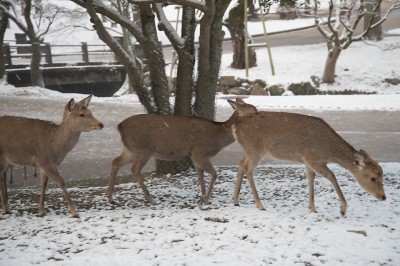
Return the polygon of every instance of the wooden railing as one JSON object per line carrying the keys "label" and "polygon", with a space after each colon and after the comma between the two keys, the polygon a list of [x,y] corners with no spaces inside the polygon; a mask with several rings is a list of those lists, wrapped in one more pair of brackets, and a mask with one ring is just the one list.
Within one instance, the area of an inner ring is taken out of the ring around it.
{"label": "wooden railing", "polygon": [[[51,45],[48,43],[44,43],[40,45],[43,59],[42,58],[42,63],[51,66],[60,63],[65,63],[69,64],[78,63],[88,64],[95,63],[113,63],[117,62],[114,53],[110,50],[108,46],[100,44],[88,44],[83,42],[79,45]],[[31,44],[19,44],[11,45],[8,43],[4,43],[5,58],[8,69],[14,65],[29,64],[32,56],[31,48]]]}

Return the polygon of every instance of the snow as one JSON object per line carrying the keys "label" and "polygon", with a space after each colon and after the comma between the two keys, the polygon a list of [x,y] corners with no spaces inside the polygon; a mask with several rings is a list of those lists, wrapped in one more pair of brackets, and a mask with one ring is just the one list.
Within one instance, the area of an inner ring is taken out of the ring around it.
{"label": "snow", "polygon": [[[46,203],[47,215],[43,218],[35,216],[38,205],[39,189],[35,187],[11,189],[9,202],[12,214],[0,216],[0,265],[211,265],[400,265],[400,178],[400,162],[381,163],[384,170],[386,201],[379,202],[363,191],[350,174],[336,165],[331,166],[348,202],[348,211],[345,217],[340,216],[338,198],[331,184],[323,178],[316,179],[316,206],[319,212],[313,215],[308,208],[308,190],[303,166],[288,164],[259,166],[255,173],[256,186],[267,211],[256,209],[247,180],[243,184],[240,196],[240,207],[234,207],[232,203],[233,190],[235,185],[236,167],[217,167],[219,178],[212,195],[210,205],[199,204],[199,189],[194,172],[166,178],[153,176],[146,179],[150,192],[156,197],[157,205],[151,207],[145,200],[139,186],[135,183],[119,184],[114,195],[118,203],[114,206],[107,203],[105,185],[92,188],[81,186],[69,189],[78,208],[80,219],[69,218],[67,208],[59,189],[49,189]],[[341,55],[337,67],[337,82],[331,86],[323,85],[322,89],[331,90],[357,89],[377,93],[373,95],[275,96],[250,96],[245,100],[261,109],[359,110],[377,110],[400,111],[400,86],[389,85],[382,80],[400,76],[400,35],[369,45],[362,43],[354,44]],[[251,79],[259,78],[266,79],[269,84],[283,84],[308,80],[313,74],[320,77],[327,50],[324,44],[313,45],[272,48],[272,53],[277,73],[274,77],[270,73],[265,49],[258,49],[258,66],[249,71]],[[82,95],[64,94],[37,87],[16,88],[3,83],[0,87],[0,97],[35,97],[53,100],[76,98],[81,99]],[[139,105],[137,97],[133,95],[124,95],[119,97],[93,98],[92,102]],[[232,54],[225,54],[222,60],[221,75],[245,76],[244,70],[229,69]],[[218,95],[216,102],[217,107],[225,107],[227,95]],[[19,200],[18,195],[33,195],[33,200]],[[400,28],[390,33],[400,34]]]}
{"label": "snow", "polygon": [[[48,214],[42,218],[34,216],[30,210],[1,217],[0,248],[2,265],[127,265],[267,265],[399,265],[400,215],[398,188],[400,184],[398,177],[400,163],[384,164],[387,201],[377,202],[361,190],[347,172],[333,165],[332,170],[338,174],[341,186],[349,204],[349,209],[346,217],[340,217],[337,196],[327,179],[316,179],[316,203],[319,213],[313,214],[308,210],[306,181],[303,167],[291,165],[263,166],[257,168],[255,178],[267,211],[256,210],[247,181],[242,188],[240,207],[234,207],[231,201],[236,173],[229,168],[218,168],[219,177],[210,205],[199,205],[199,192],[194,172],[173,179],[152,177],[148,179],[149,189],[159,203],[154,206],[147,205],[138,184],[118,184],[115,196],[120,205],[115,207],[108,204],[104,195],[106,187],[69,189],[75,202],[89,202],[91,206],[87,209],[80,209],[80,219],[67,218],[65,206],[53,206],[48,208]],[[35,203],[18,201],[13,207],[21,210],[38,207]],[[50,189],[48,197],[62,200],[61,193],[56,189]],[[22,193],[38,193],[37,189],[27,188]]]}

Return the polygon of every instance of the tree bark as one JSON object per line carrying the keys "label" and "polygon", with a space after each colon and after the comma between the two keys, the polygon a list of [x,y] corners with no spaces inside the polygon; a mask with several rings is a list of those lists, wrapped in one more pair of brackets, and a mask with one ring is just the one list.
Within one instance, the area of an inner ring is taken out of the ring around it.
{"label": "tree bark", "polygon": [[[0,79],[3,79],[5,76],[6,67],[5,65],[4,48],[4,38],[5,32],[7,28],[8,22],[8,17],[0,8]],[[0,3],[8,8],[7,2],[3,1],[0,0]]]}
{"label": "tree bark", "polygon": [[158,41],[157,32],[157,28],[155,24],[155,16],[150,4],[140,5],[140,12],[143,35],[145,36],[145,42],[141,44],[144,50],[144,53],[146,57],[150,75],[152,91],[154,98],[154,102],[157,108],[157,114],[171,114],[171,108],[169,100],[168,80],[165,71],[165,61],[164,56],[160,42]]}
{"label": "tree bark", "polygon": [[[230,32],[232,41],[233,49],[233,60],[231,64],[231,68],[241,69],[245,69],[245,38],[244,15],[244,2],[240,0],[240,4],[230,10],[228,20],[227,18],[228,29]],[[248,47],[248,53],[249,59],[248,66],[249,68],[253,67],[257,65],[256,54],[255,50],[251,47]]]}
{"label": "tree bark", "polygon": [[34,41],[33,43],[32,41],[32,55],[30,67],[31,85],[34,86],[45,87],[42,71],[40,66],[41,58],[41,51],[40,44],[38,41]]}
{"label": "tree bark", "polygon": [[196,27],[195,14],[195,9],[184,6],[182,16],[182,25],[187,25],[184,27],[182,27],[182,37],[186,39],[183,49],[183,51],[178,53],[179,60],[177,69],[176,88],[176,98],[174,110],[174,115],[179,115],[188,116],[192,115],[192,110],[191,106],[192,96],[194,89],[193,72],[194,74],[195,59],[194,61],[195,56],[194,37]]}
{"label": "tree bark", "polygon": [[44,87],[43,75],[40,68],[41,58],[41,54],[40,41],[36,34],[31,18],[31,13],[32,5],[31,0],[25,0],[25,7],[23,13],[27,26],[26,33],[32,45],[32,56],[31,60],[30,69],[31,85],[34,86]]}
{"label": "tree bark", "polygon": [[322,82],[330,84],[334,83],[335,79],[335,75],[336,65],[338,59],[341,52],[341,48],[339,46],[335,45],[334,45],[331,52],[328,53],[328,56],[326,61],[324,70],[322,78]]}
{"label": "tree bark", "polygon": [[[378,6],[378,1],[374,0],[371,1],[373,2],[369,3],[365,3],[366,14],[364,16],[364,30],[367,30],[369,26],[381,20],[381,10],[380,6],[377,8],[376,13],[372,13],[377,4]],[[383,35],[382,26],[380,23],[380,25],[374,28],[370,29],[365,37],[366,39],[371,40],[375,40],[379,41],[383,39]]]}
{"label": "tree bark", "polygon": [[196,116],[203,117],[209,119],[214,119],[215,113],[215,97],[219,71],[221,63],[222,49],[222,45],[224,34],[222,30],[222,24],[223,16],[230,2],[229,0],[221,1],[206,1],[207,7],[207,11],[203,16],[200,23],[199,51],[198,72],[198,77],[196,85],[196,98],[194,111]]}

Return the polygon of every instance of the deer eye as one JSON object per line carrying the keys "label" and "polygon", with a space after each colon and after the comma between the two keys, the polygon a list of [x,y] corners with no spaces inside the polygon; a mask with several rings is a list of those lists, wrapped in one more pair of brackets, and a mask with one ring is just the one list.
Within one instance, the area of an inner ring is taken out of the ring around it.
{"label": "deer eye", "polygon": [[371,181],[374,182],[376,182],[376,178],[375,177],[371,177]]}
{"label": "deer eye", "polygon": [[85,114],[81,114],[78,116],[82,117],[85,117]]}

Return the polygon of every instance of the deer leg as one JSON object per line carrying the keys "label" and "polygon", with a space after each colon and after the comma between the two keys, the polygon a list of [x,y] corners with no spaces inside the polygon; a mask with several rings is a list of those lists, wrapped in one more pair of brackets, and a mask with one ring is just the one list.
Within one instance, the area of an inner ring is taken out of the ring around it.
{"label": "deer leg", "polygon": [[246,174],[248,181],[249,181],[253,196],[256,203],[257,208],[261,210],[265,210],[259,198],[257,190],[255,185],[253,176],[253,172],[255,168],[258,164],[261,159],[260,157],[250,158],[247,154],[246,157],[242,160],[241,161],[238,170],[236,188],[235,186],[234,198],[234,202],[235,206],[238,206],[239,194],[244,174]]}
{"label": "deer leg", "polygon": [[244,174],[246,170],[245,169],[245,158],[241,160],[238,168],[236,186],[235,184],[234,199],[234,206],[239,206],[239,195],[241,187],[241,185],[243,181]]}
{"label": "deer leg", "polygon": [[256,164],[250,161],[252,160],[247,160],[247,171],[246,175],[248,180],[249,181],[253,196],[256,203],[257,208],[261,210],[265,210],[259,198],[257,190],[255,184],[254,180],[253,175],[254,170],[257,164]]}
{"label": "deer leg", "polygon": [[209,163],[206,168],[205,171],[209,173],[211,176],[211,178],[208,190],[204,200],[204,202],[208,203],[211,196],[212,191],[215,183],[217,179],[217,173],[213,166],[212,166],[210,162],[207,163]]}
{"label": "deer leg", "polygon": [[78,217],[77,211],[72,200],[71,199],[69,194],[67,190],[66,191],[66,186],[64,181],[61,176],[57,170],[51,167],[42,167],[43,174],[51,178],[58,186],[63,192],[64,197],[66,200],[68,204],[72,217]]}
{"label": "deer leg", "polygon": [[113,199],[114,188],[115,184],[116,176],[120,168],[130,162],[132,159],[128,152],[124,151],[124,152],[113,160],[112,163],[109,181],[108,195],[108,199],[109,203],[115,203]]}
{"label": "deer leg", "polygon": [[46,189],[48,181],[48,176],[41,172],[41,193],[39,207],[39,216],[42,217],[45,215],[45,211],[44,204],[46,195],[45,194]]}
{"label": "deer leg", "polygon": [[307,164],[306,167],[306,171],[308,179],[309,191],[309,207],[311,211],[312,212],[317,213],[317,212],[314,201],[314,187],[315,173]]}
{"label": "deer leg", "polygon": [[195,167],[198,178],[199,184],[201,189],[202,201],[206,203],[207,203],[205,197],[206,197],[206,193],[204,177],[204,173],[203,169],[199,168],[195,162]]}
{"label": "deer leg", "polygon": [[9,213],[8,204],[7,185],[7,178],[6,171],[7,167],[3,164],[0,164],[0,196],[2,208],[4,214],[8,214]]}
{"label": "deer leg", "polygon": [[[202,199],[204,203],[208,203],[211,196],[212,190],[217,178],[217,174],[214,168],[211,163],[208,159],[201,159],[203,160],[197,159],[192,157],[196,170],[199,180],[200,186],[201,184]],[[205,171],[211,175],[211,178],[207,194],[206,193],[204,178],[204,171]]]}
{"label": "deer leg", "polygon": [[[10,171],[10,179],[9,184],[13,184],[13,166],[11,165],[9,165],[8,168]],[[6,173],[5,174],[6,176]]]}
{"label": "deer leg", "polygon": [[325,165],[324,165],[317,167],[313,167],[314,170],[325,177],[331,182],[334,187],[336,192],[338,195],[341,202],[341,205],[340,210],[342,215],[345,215],[347,207],[347,203],[341,190],[337,182],[337,180],[335,176],[331,170]]}
{"label": "deer leg", "polygon": [[156,203],[153,197],[152,197],[144,183],[143,179],[140,174],[141,171],[143,167],[144,167],[148,160],[151,156],[149,155],[144,155],[146,156],[138,157],[134,158],[132,167],[131,169],[133,178],[138,182],[143,192],[146,199],[150,204],[155,205]]}
{"label": "deer leg", "polygon": [[22,167],[24,168],[24,186],[27,187],[27,173],[26,166]]}

